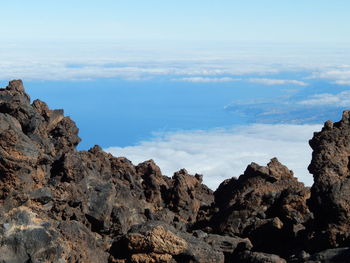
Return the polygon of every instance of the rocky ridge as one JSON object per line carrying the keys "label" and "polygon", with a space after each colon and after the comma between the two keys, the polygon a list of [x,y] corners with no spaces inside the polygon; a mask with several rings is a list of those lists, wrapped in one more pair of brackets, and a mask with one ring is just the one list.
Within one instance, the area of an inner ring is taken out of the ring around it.
{"label": "rocky ridge", "polygon": [[345,111],[341,120],[335,123],[327,121],[322,131],[315,133],[310,143],[313,150],[312,162],[309,167],[315,182],[311,189],[298,182],[291,171],[274,158],[265,167],[254,163],[249,165],[243,175],[225,180],[214,192],[203,184],[201,175],[191,175],[183,168],[171,177],[163,176],[160,169],[151,159],[135,166],[124,157],[115,157],[96,146],[87,151],[77,151],[76,147],[80,141],[75,123],[60,110],[52,110],[41,100],[31,101],[20,80],[14,80],[5,88],[0,90],[0,262],[8,263],[71,262],[107,262],[111,263],[144,262],[252,262],[260,263],[299,262],[347,262],[350,252],[350,112]]}

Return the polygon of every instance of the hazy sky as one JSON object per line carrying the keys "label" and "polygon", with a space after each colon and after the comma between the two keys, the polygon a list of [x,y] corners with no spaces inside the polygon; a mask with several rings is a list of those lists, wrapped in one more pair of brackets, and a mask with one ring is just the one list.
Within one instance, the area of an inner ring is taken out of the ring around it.
{"label": "hazy sky", "polygon": [[15,40],[19,41],[38,40],[61,40],[65,41],[84,40],[113,40],[117,41],[128,40],[161,40],[182,41],[187,40],[208,41],[261,41],[284,42],[322,42],[341,43],[350,42],[350,0],[310,0],[306,1],[298,0],[249,0],[245,1],[225,0],[179,0],[175,1],[153,0],[130,0],[126,1],[110,0],[91,1],[87,0],[62,0],[58,1],[36,0],[27,1],[23,0],[0,1],[0,32],[2,40]]}

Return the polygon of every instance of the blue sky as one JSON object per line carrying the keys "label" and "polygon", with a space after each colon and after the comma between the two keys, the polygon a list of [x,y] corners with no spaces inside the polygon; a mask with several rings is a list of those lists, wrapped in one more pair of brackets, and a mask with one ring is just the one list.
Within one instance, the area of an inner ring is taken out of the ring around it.
{"label": "blue sky", "polygon": [[147,1],[119,1],[115,0],[87,1],[78,0],[72,1],[63,0],[57,1],[36,0],[30,1],[15,0],[1,2],[0,33],[7,40],[81,41],[86,40],[94,41],[113,40],[117,41],[128,40],[154,41],[159,40],[182,41],[258,41],[281,42],[309,42],[346,43],[350,42],[350,19],[348,15],[350,8],[349,0],[319,0],[297,1],[258,0],[240,1],[225,0],[213,1],[206,0],[172,1],[151,0]]}
{"label": "blue sky", "polygon": [[67,115],[77,122],[83,140],[78,149],[87,149],[97,143],[115,155],[128,157],[135,163],[152,158],[158,163],[165,174],[170,175],[176,170],[185,167],[192,173],[203,173],[205,182],[214,189],[225,178],[240,175],[248,164],[253,161],[263,165],[276,156],[310,186],[313,177],[306,170],[312,156],[308,141],[327,119],[339,120],[342,110],[350,108],[350,8],[350,2],[345,0],[325,1],[288,1],[284,0],[218,1],[79,1],[14,1],[0,2],[0,83],[3,88],[10,79],[23,79],[26,89],[33,99],[39,98],[47,102],[51,108],[64,108]]}

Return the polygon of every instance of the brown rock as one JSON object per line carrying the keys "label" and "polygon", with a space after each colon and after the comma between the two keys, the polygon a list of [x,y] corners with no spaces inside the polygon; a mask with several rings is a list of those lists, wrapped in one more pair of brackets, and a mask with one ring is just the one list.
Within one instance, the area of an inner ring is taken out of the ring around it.
{"label": "brown rock", "polygon": [[[217,234],[235,235],[247,237],[252,241],[255,249],[270,253],[286,254],[291,253],[296,247],[298,231],[304,228],[303,224],[312,216],[306,205],[306,201],[309,196],[309,190],[300,183],[293,177],[293,173],[280,163],[275,157],[265,168],[254,163],[248,166],[244,174],[239,177],[238,179],[234,178],[224,181],[215,192],[215,204],[219,211],[213,215],[211,222],[212,227]],[[264,239],[269,236],[269,243]]]}
{"label": "brown rock", "polygon": [[172,232],[167,230],[162,226],[156,226],[150,230],[142,234],[138,233],[131,233],[127,235],[128,242],[128,247],[129,251],[134,252],[147,252],[151,251],[158,254],[165,254],[176,255],[182,253],[188,246],[185,240],[177,236]]}
{"label": "brown rock", "polygon": [[213,193],[209,188],[202,184],[202,177],[199,175],[191,176],[184,168],[173,175],[169,191],[169,208],[180,216],[180,219],[186,222],[195,222],[197,218],[198,213],[201,207],[210,206],[214,200]]}
{"label": "brown rock", "polygon": [[76,147],[80,140],[75,123],[60,110],[52,110],[42,101],[36,100],[31,104],[20,80],[16,80],[0,91],[0,261],[8,263],[35,262],[107,262],[111,263],[146,262],[285,262],[284,257],[291,262],[344,262],[349,253],[350,229],[350,111],[344,112],[342,121],[334,123],[327,121],[321,132],[315,134],[310,144],[314,151],[309,169],[314,175],[315,183],[311,190],[311,199],[309,189],[293,177],[293,173],[274,158],[266,167],[252,163],[238,179],[232,178],[224,181],[214,193],[202,183],[202,176],[197,174],[193,176],[183,169],[175,173],[172,178],[163,176],[159,168],[151,159],[136,166],[124,157],[115,157],[96,146],[87,151],[77,151]]}
{"label": "brown rock", "polygon": [[129,260],[133,260],[133,258],[149,259],[149,255],[153,255],[162,256],[170,260],[170,254],[172,262],[224,262],[224,255],[221,249],[216,249],[205,242],[201,239],[193,237],[189,234],[181,232],[161,221],[148,221],[148,222],[132,227],[129,233],[122,238],[115,241],[110,252],[114,259],[115,258]]}
{"label": "brown rock", "polygon": [[315,215],[315,219],[311,225],[313,230],[309,237],[314,241],[309,243],[311,251],[319,251],[328,248],[348,245],[350,240],[350,182],[349,178],[350,174],[350,122],[349,111],[344,111],[342,120],[331,125],[327,121],[322,131],[315,133],[310,143],[313,150],[312,161],[309,167],[309,171],[314,175],[314,184],[311,189],[311,197],[309,203],[310,208]]}
{"label": "brown rock", "polygon": [[149,160],[138,165],[136,167],[137,172],[139,173],[143,180],[143,185],[145,197],[147,202],[154,204],[156,209],[160,207],[164,207],[165,205],[164,201],[166,193],[169,188],[168,184],[161,172],[160,168],[155,164],[153,160]]}
{"label": "brown rock", "polygon": [[150,253],[148,254],[133,254],[131,257],[130,261],[133,263],[165,263],[172,262],[173,260],[172,256],[168,254],[162,254]]}
{"label": "brown rock", "polygon": [[[63,260],[69,259],[79,263],[83,257],[85,262],[106,262],[107,258],[105,251],[109,249],[113,240],[125,235],[133,226],[154,219],[160,219],[185,231],[188,220],[195,222],[198,211],[202,205],[209,205],[213,199],[212,192],[202,184],[200,176],[192,176],[183,171],[170,178],[163,176],[158,166],[152,161],[145,162],[135,167],[130,161],[122,157],[117,158],[104,152],[98,145],[87,151],[77,151],[75,147],[79,144],[78,129],[70,118],[64,116],[63,110],[52,110],[43,102],[37,99],[30,105],[30,98],[25,92],[21,81],[11,81],[5,90],[0,88],[0,215],[4,218],[11,218],[10,211],[19,207],[25,207],[31,213],[35,213],[44,223],[51,226],[57,240],[61,240],[64,253],[56,255]],[[154,249],[153,260],[159,254],[163,260],[176,252],[177,246],[174,246],[174,239],[170,244],[168,240],[175,237],[165,229],[161,234],[161,229],[155,228],[149,237]],[[37,256],[36,251],[24,249],[18,254],[23,260],[28,257],[35,261]],[[15,255],[18,248],[14,246],[0,247],[4,255]],[[25,246],[27,233],[22,233],[18,237]],[[118,256],[111,260],[118,261]],[[46,256],[56,258],[53,254]]]}
{"label": "brown rock", "polygon": [[245,263],[285,263],[288,262],[284,259],[276,255],[264,253],[247,251],[244,251],[237,256],[236,261],[236,262]]}

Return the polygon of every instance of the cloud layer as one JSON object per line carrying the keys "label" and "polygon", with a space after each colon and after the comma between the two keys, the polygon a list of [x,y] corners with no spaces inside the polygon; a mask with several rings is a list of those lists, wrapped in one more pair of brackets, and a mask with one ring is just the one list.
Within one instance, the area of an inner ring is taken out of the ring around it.
{"label": "cloud layer", "polygon": [[236,44],[221,44],[217,43],[205,46],[201,43],[201,49],[194,42],[190,45],[181,45],[177,43],[148,43],[137,44],[133,42],[117,43],[58,43],[0,43],[0,80],[8,80],[14,78],[21,78],[29,80],[83,80],[101,78],[117,78],[129,80],[142,80],[160,76],[167,76],[171,79],[182,79],[182,81],[201,82],[225,82],[234,81],[244,75],[252,75],[259,76],[250,79],[251,82],[266,85],[275,85],[290,84],[304,86],[305,82],[300,80],[259,77],[283,72],[317,72],[312,75],[327,79],[334,79],[340,84],[349,84],[349,68],[342,65],[350,60],[350,51],[339,54],[334,51],[337,47],[327,47],[318,49],[314,47],[302,46],[297,49],[293,46],[273,44],[262,45],[258,44],[250,45],[246,43]]}
{"label": "cloud layer", "polygon": [[184,78],[174,79],[174,81],[179,81],[197,83],[212,83],[229,82],[239,81],[241,80],[240,78],[222,77],[217,78],[201,77],[188,77]]}
{"label": "cloud layer", "polygon": [[301,86],[307,86],[307,83],[303,81],[295,80],[277,79],[259,78],[250,78],[248,81],[252,83],[254,83],[266,85],[285,85],[289,84]]}
{"label": "cloud layer", "polygon": [[308,99],[300,101],[299,104],[314,106],[331,106],[336,105],[339,107],[350,107],[350,91],[345,91],[335,94],[324,93],[320,94],[316,94],[312,96]]}
{"label": "cloud layer", "polygon": [[343,65],[336,67],[332,68],[328,68],[318,72],[313,73],[311,77],[312,78],[317,79],[327,79],[332,81],[336,84],[341,85],[350,85],[350,66],[348,65]]}
{"label": "cloud layer", "polygon": [[174,172],[182,168],[186,168],[191,173],[202,173],[204,176],[204,182],[214,190],[224,179],[242,174],[248,164],[255,162],[264,166],[273,157],[277,157],[284,164],[294,171],[296,176],[302,181],[309,185],[313,183],[312,176],[307,172],[307,167],[311,159],[311,150],[308,145],[308,141],[312,136],[314,131],[320,130],[321,125],[279,125],[257,124],[256,125],[242,126],[230,129],[206,131],[198,131],[169,133],[156,136],[153,140],[142,142],[135,146],[125,147],[111,147],[105,150],[116,156],[125,156],[135,163],[141,162],[151,158],[155,160],[162,170],[164,174],[171,176]]}

